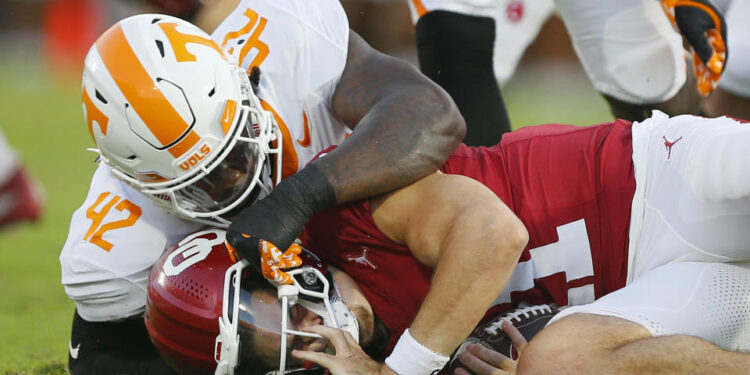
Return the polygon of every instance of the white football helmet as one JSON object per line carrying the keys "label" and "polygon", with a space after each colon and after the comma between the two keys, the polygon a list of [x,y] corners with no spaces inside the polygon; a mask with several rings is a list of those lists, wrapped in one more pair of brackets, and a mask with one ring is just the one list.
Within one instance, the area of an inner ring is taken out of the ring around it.
{"label": "white football helmet", "polygon": [[[97,39],[86,57],[82,83],[82,97],[85,119],[103,161],[110,166],[115,175],[175,214],[195,221],[226,226],[229,222],[221,216],[245,201],[257,199],[268,192],[281,177],[281,134],[272,115],[262,108],[250,82],[246,71],[239,66],[236,58],[225,51],[201,29],[181,19],[159,14],[143,14],[127,18],[115,24]],[[275,167],[271,168],[269,154],[275,154]]]}

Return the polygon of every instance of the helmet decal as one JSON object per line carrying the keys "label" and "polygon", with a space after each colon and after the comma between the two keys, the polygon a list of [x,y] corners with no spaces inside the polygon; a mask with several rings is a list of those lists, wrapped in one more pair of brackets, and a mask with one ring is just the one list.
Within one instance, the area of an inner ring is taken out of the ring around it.
{"label": "helmet decal", "polygon": [[235,56],[226,52],[202,30],[186,21],[165,15],[141,14],[121,20],[100,36],[91,48],[86,58],[82,82],[82,104],[88,128],[97,145],[102,161],[111,167],[113,174],[153,200],[156,204],[183,218],[212,225],[227,226],[229,220],[221,216],[232,211],[240,205],[262,198],[281,178],[284,142],[279,141],[282,135],[275,117],[264,108],[253,91],[247,72],[239,65]]}
{"label": "helmet decal", "polygon": [[89,131],[93,140],[96,141],[96,138],[94,137],[93,128],[93,122],[95,121],[99,127],[102,134],[107,135],[107,127],[109,119],[102,111],[98,109],[91,99],[84,86],[82,93],[82,99],[84,108],[84,112]]}
{"label": "helmet decal", "polygon": [[[215,246],[225,243],[225,233],[223,230],[213,229],[191,235],[179,242],[179,247],[168,256],[164,263],[164,273],[168,276],[174,276],[179,274],[188,268],[205,259]],[[217,236],[213,239],[207,238],[205,234],[214,234]],[[175,260],[179,261],[175,264]]]}
{"label": "helmet decal", "polygon": [[211,151],[210,144],[204,143],[197,151],[183,159],[178,161],[180,168],[187,171],[198,164],[198,162],[208,155]]}
{"label": "helmet decal", "polygon": [[105,65],[119,88],[127,100],[126,108],[131,107],[161,145],[154,145],[158,148],[168,148],[174,157],[179,157],[197,143],[199,137],[191,131],[192,124],[188,124],[165,96],[159,86],[148,73],[128,42],[121,25],[118,23],[103,34],[96,42],[96,47]]}

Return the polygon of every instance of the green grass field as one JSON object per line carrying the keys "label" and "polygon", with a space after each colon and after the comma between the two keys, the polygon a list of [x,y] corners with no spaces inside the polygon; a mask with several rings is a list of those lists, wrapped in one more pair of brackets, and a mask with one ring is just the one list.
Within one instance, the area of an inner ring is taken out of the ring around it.
{"label": "green grass field", "polygon": [[[84,150],[94,145],[83,121],[80,100],[80,83],[76,80],[63,82],[51,79],[34,64],[0,62],[0,127],[34,176],[39,179],[46,193],[46,205],[43,219],[35,225],[24,225],[0,232],[0,374],[65,374],[70,326],[74,305],[67,298],[61,285],[58,256],[66,237],[71,213],[83,202],[94,166],[95,155]],[[503,92],[515,127],[550,122],[590,124],[608,121],[610,117],[603,100],[593,91],[581,72],[547,71],[521,71]]]}
{"label": "green grass field", "polygon": [[65,239],[71,214],[83,200],[94,166],[94,154],[84,151],[93,143],[83,123],[78,82],[69,81],[65,84],[53,81],[32,64],[28,65],[2,63],[0,70],[0,127],[30,171],[42,184],[45,192],[46,204],[42,220],[35,225],[24,225],[0,232],[0,348],[0,374],[40,374],[63,373],[67,357],[67,339],[74,305],[66,296],[60,283],[58,256]]}

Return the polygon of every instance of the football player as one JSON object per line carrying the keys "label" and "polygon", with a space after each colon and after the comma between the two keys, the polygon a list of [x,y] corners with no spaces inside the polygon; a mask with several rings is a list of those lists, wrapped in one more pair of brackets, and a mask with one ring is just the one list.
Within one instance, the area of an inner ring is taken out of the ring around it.
{"label": "football player", "polygon": [[[651,270],[627,286],[588,305],[566,308],[552,318],[550,325],[540,331],[529,343],[520,331],[509,323],[497,328],[496,337],[507,335],[518,352],[518,360],[513,360],[508,356],[479,345],[468,344],[463,352],[457,356],[464,365],[478,375],[505,374],[573,374],[590,373],[633,374],[700,373],[745,374],[750,363],[750,356],[742,353],[748,351],[748,299],[750,295],[750,267],[746,264],[734,264],[703,262],[675,262]],[[464,371],[456,369],[454,375],[469,375]]]}
{"label": "football player", "polygon": [[750,70],[747,63],[750,59],[750,26],[744,21],[743,16],[750,13],[750,2],[739,0],[717,1],[717,5],[726,10],[726,20],[729,30],[727,44],[732,52],[732,58],[727,60],[726,67],[718,86],[714,93],[706,99],[706,111],[713,116],[725,114],[744,119],[750,119]]}
{"label": "football player", "polygon": [[[415,21],[415,37],[420,68],[423,73],[443,87],[451,96],[466,120],[467,125],[466,144],[474,146],[492,146],[499,142],[503,133],[510,131],[510,122],[500,88],[493,72],[493,49],[496,37],[496,25],[495,18],[496,0],[446,1],[426,1],[415,0],[409,2]],[[500,56],[506,56],[506,53],[495,53]]]}
{"label": "football player", "polygon": [[[691,116],[668,117],[660,112],[641,124],[622,121],[589,127],[553,125],[526,128],[506,135],[500,145],[490,148],[460,147],[436,173],[389,194],[324,210],[314,216],[306,227],[302,242],[326,263],[343,271],[357,284],[373,312],[389,331],[385,364],[368,361],[350,361],[347,355],[327,356],[298,352],[295,356],[346,373],[360,367],[403,374],[428,374],[443,367],[449,355],[469,333],[491,304],[505,309],[524,301],[534,304],[553,302],[560,306],[588,304],[626,286],[639,290],[661,280],[650,272],[673,262],[725,262],[750,260],[746,245],[750,235],[745,229],[750,223],[750,175],[744,162],[750,137],[750,129],[729,118],[708,119]],[[670,322],[671,313],[648,317],[629,315],[634,323],[652,322],[642,327],[650,335],[693,334],[729,348],[748,347],[742,336],[721,337],[727,317],[736,314],[730,311],[718,315],[694,314]],[[243,264],[238,263],[225,285],[224,327],[255,327],[253,335],[263,335],[285,316],[273,307],[278,302],[268,299],[271,291],[245,309],[249,324],[239,324],[234,313],[241,288]],[[676,272],[675,285],[707,285],[702,289],[673,293],[679,302],[702,304],[740,290],[731,285],[743,285],[746,275],[741,273],[710,283],[701,282],[697,272]],[[221,335],[221,350],[229,370],[237,364],[239,340],[246,350],[258,344],[257,353],[273,353],[276,359],[287,361],[287,356],[272,348],[292,346],[293,342],[254,340],[249,344],[233,330]],[[211,252],[185,241],[183,251],[191,251],[169,263],[178,270],[198,262]],[[266,306],[280,315],[279,319],[254,318],[254,306]],[[646,307],[665,303],[655,293],[639,299]],[[292,332],[272,331],[280,339],[288,333],[305,336],[297,326]],[[733,317],[746,328],[746,308]],[[376,322],[372,317],[362,324],[372,333]],[[299,287],[298,268],[287,282]],[[192,261],[184,265],[178,260],[190,257]],[[299,338],[296,343],[316,341]],[[288,295],[279,287],[279,297]],[[217,301],[204,295],[202,301]],[[261,325],[252,321],[273,322]],[[517,263],[519,246],[523,248]]]}
{"label": "football player", "polygon": [[[468,126],[463,142],[469,145],[478,146],[483,145],[490,146],[496,144],[504,132],[510,131],[510,124],[499,88],[493,77],[492,68],[492,44],[495,37],[494,27],[491,20],[477,17],[460,15],[440,15],[436,13],[425,19],[432,19],[434,15],[437,20],[421,22],[417,32],[419,58],[422,72],[441,86],[451,95]],[[230,5],[238,0],[148,0],[149,4],[164,12],[193,22],[198,26],[209,32],[215,28],[217,15],[221,13],[220,8]],[[512,39],[502,40],[513,44]],[[513,57],[520,58],[521,51]],[[441,36],[433,35],[439,31]],[[536,25],[528,22],[524,24]]]}
{"label": "football player", "polygon": [[[278,255],[288,248],[312,213],[327,206],[390,191],[435,171],[462,139],[466,126],[448,95],[411,66],[376,52],[348,28],[345,15],[338,1],[260,1],[241,1],[211,36],[185,21],[164,15],[139,15],[116,23],[95,42],[87,57],[83,76],[82,101],[88,127],[102,154],[84,203],[73,215],[67,241],[60,256],[65,293],[77,303],[70,346],[70,366],[73,373],[158,373],[170,371],[164,364],[151,366],[148,361],[159,362],[155,350],[148,343],[140,317],[145,307],[145,284],[151,265],[175,242],[205,224],[226,226],[230,210],[235,220],[229,230],[229,242],[260,269],[260,246],[276,271]],[[308,165],[311,158],[326,147],[347,140],[324,160]],[[249,203],[264,198],[247,209]]]}
{"label": "football player", "polygon": [[[684,113],[698,113],[702,103],[702,96],[708,95],[719,83],[720,91],[716,98],[706,100],[706,108],[713,117],[726,114],[746,119],[750,107],[749,74],[746,63],[749,49],[746,42],[750,29],[741,18],[747,11],[747,1],[718,0],[715,6],[711,0],[691,1],[663,0],[664,12],[657,1],[627,0],[612,0],[592,2],[576,0],[556,0],[554,6],[567,28],[580,61],[593,85],[607,100],[615,117],[639,121],[649,116],[651,109],[659,109],[673,115]],[[461,51],[479,42],[467,42],[474,34],[478,40],[487,40],[488,26],[481,28],[483,24],[491,25],[494,19],[496,33],[494,46],[490,43],[484,43],[485,54],[474,53],[471,66],[485,66],[494,64],[494,72],[501,84],[510,77],[524,51],[553,10],[552,1],[504,0],[497,1],[457,0],[411,0],[409,4],[416,28],[421,65],[426,73],[433,66],[440,66],[440,81],[459,80],[466,53],[453,53],[452,49],[439,50],[444,45],[457,45],[456,50]],[[683,36],[694,52],[687,66],[683,44]],[[737,63],[723,65],[728,61],[727,46]],[[455,31],[461,24],[449,19],[464,20],[461,34]],[[459,90],[447,90],[455,97],[462,94]],[[727,10],[726,27],[721,10]],[[461,82],[465,85],[473,84],[472,78]],[[723,71],[726,77],[719,82]],[[727,29],[732,30],[728,40]],[[462,95],[472,95],[471,90]]]}
{"label": "football player", "polygon": [[23,222],[36,222],[41,215],[43,204],[42,190],[38,182],[28,174],[16,153],[7,141],[4,135],[0,131],[0,228],[8,228]]}

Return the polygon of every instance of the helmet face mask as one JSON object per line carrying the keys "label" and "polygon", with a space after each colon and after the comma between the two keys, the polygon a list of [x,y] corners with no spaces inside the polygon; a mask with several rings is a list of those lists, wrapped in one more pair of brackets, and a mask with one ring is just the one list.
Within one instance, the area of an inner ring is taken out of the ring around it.
{"label": "helmet face mask", "polygon": [[338,289],[325,265],[306,250],[302,251],[303,266],[293,270],[295,283],[280,289],[271,284],[244,261],[236,262],[235,253],[226,246],[225,230],[213,228],[192,234],[181,241],[176,247],[165,252],[153,267],[149,276],[146,308],[144,319],[150,338],[164,359],[180,373],[249,374],[322,374],[321,369],[304,364],[291,357],[291,349],[323,351],[328,347],[328,342],[316,335],[302,331],[311,325],[322,324],[348,330],[355,338],[359,338],[358,321],[341,298]]}
{"label": "helmet face mask", "polygon": [[[239,206],[261,198],[268,194],[274,185],[280,182],[281,142],[277,148],[270,148],[269,143],[281,137],[280,132],[268,111],[255,109],[243,104],[243,113],[240,117],[240,126],[233,127],[237,134],[230,134],[223,149],[215,159],[208,161],[199,167],[187,178],[179,180],[146,184],[134,181],[129,176],[120,174],[121,170],[115,168],[114,173],[148,196],[158,204],[177,215],[193,221],[203,222],[212,225],[228,226],[229,222],[227,218],[221,216],[233,210]],[[256,119],[266,115],[265,121],[273,126],[267,127],[259,127]],[[258,132],[258,128],[264,128],[274,133],[261,136]],[[272,168],[270,154],[276,154],[277,165]],[[271,177],[272,170],[276,172],[273,181]]]}
{"label": "helmet face mask", "polygon": [[[291,349],[315,350],[324,351],[328,343],[319,335],[303,331],[302,322],[312,316],[316,316],[325,325],[346,330],[358,341],[358,324],[355,316],[346,306],[335,287],[319,268],[311,266],[303,266],[288,272],[293,276],[294,284],[274,287],[263,280],[251,287],[242,281],[242,271],[248,264],[244,260],[232,266],[226,273],[222,315],[219,323],[220,333],[216,341],[217,374],[234,374],[235,370],[246,370],[245,366],[254,368],[263,367],[266,374],[277,374],[320,373],[320,368],[302,363],[291,357]],[[248,353],[253,363],[241,363]]]}
{"label": "helmet face mask", "polygon": [[[116,176],[146,195],[159,205],[184,218],[209,224],[226,226],[229,222],[221,216],[252,198],[263,196],[281,179],[281,133],[272,115],[263,109],[244,70],[237,63],[236,59],[220,48],[207,34],[188,22],[164,15],[145,14],[130,17],[115,24],[98,39],[87,55],[83,77],[83,105],[87,123],[104,162],[109,165]],[[271,167],[270,154],[275,154],[276,168]]]}

